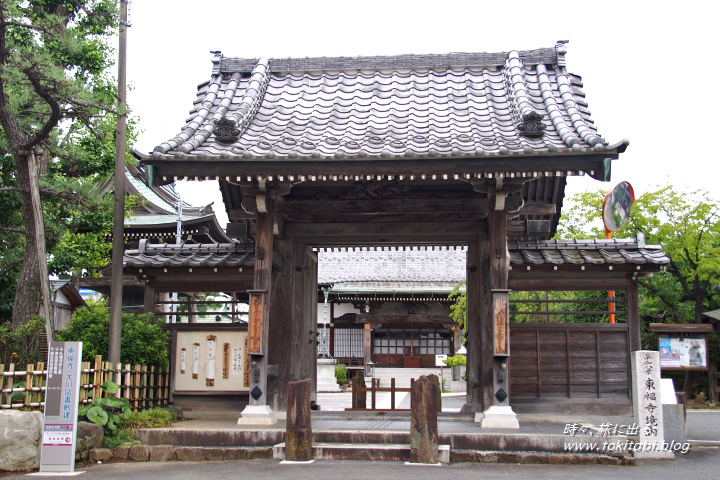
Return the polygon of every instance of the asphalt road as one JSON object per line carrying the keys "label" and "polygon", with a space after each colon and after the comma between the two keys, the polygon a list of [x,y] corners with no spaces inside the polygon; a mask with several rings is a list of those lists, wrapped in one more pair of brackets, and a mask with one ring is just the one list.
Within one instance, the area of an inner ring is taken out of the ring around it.
{"label": "asphalt road", "polygon": [[[121,479],[156,480],[163,479],[182,480],[239,479],[256,480],[277,479],[300,480],[348,480],[361,479],[384,480],[452,480],[505,479],[549,480],[583,478],[598,480],[613,479],[656,480],[677,478],[699,480],[720,479],[720,447],[695,447],[688,454],[672,460],[646,461],[638,466],[578,466],[483,464],[469,463],[444,466],[418,466],[392,462],[320,461],[309,464],[283,464],[276,460],[259,460],[232,462],[215,462],[123,463],[95,465],[84,468],[85,472],[75,478],[86,479]],[[38,475],[30,478],[58,478]],[[7,477],[28,479],[27,475]]]}
{"label": "asphalt road", "polygon": [[[693,445],[687,455],[677,455],[675,460],[645,460],[634,466],[587,466],[488,464],[467,463],[442,466],[427,466],[407,465],[397,462],[320,461],[309,464],[284,464],[276,460],[260,460],[225,462],[172,462],[114,463],[83,466],[77,470],[85,472],[75,478],[84,479],[192,480],[233,479],[264,480],[268,479],[311,480],[348,480],[361,479],[384,480],[509,479],[546,480],[584,478],[595,480],[614,479],[652,480],[675,479],[703,480],[708,479],[720,480],[720,411],[689,411],[688,416],[688,438]],[[2,475],[2,479],[54,478],[58,476],[42,475],[37,474]]]}

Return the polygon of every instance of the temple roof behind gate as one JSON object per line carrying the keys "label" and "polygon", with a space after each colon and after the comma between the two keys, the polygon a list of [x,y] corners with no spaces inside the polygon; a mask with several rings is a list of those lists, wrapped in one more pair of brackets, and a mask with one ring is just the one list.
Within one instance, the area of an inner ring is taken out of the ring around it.
{"label": "temple roof behind gate", "polygon": [[[161,165],[164,161],[217,160],[277,162],[430,159],[521,157],[546,157],[589,155],[614,158],[627,147],[627,140],[612,145],[601,137],[591,118],[583,91],[581,78],[566,71],[564,41],[554,47],[536,50],[493,53],[455,53],[440,55],[418,55],[273,59],[240,59],[215,55],[211,80],[200,85],[192,112],[178,135],[158,145],[151,154],[135,153],[147,163]],[[572,174],[589,173],[597,178],[607,177],[609,172],[578,170]]]}

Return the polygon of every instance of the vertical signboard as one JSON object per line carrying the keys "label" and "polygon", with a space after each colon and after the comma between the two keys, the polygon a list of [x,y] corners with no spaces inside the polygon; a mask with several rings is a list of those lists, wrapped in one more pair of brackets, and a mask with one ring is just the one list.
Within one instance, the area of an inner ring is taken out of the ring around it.
{"label": "vertical signboard", "polygon": [[263,291],[248,291],[249,295],[249,314],[248,337],[248,346],[247,350],[250,355],[264,355],[264,310],[263,312],[265,296]]}
{"label": "vertical signboard", "polygon": [[42,440],[40,467],[40,472],[74,472],[77,431],[77,414],[81,368],[82,342],[58,342],[52,341],[49,346],[44,416],[44,424]]}
{"label": "vertical signboard", "polygon": [[493,301],[494,325],[494,356],[509,356],[509,295],[509,290],[500,289],[492,290]]}

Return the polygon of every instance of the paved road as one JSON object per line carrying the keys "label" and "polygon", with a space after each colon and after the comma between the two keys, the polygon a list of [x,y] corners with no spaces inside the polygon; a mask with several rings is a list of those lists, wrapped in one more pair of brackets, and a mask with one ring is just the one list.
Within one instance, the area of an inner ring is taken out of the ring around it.
{"label": "paved road", "polygon": [[[397,462],[318,461],[312,464],[283,464],[276,460],[262,460],[227,462],[177,462],[117,463],[83,466],[84,473],[75,478],[86,479],[158,480],[163,479],[179,480],[242,479],[254,480],[277,479],[348,480],[361,479],[384,480],[505,479],[547,480],[583,478],[595,480],[631,478],[637,480],[690,479],[695,480],[720,479],[720,411],[688,411],[688,438],[694,443],[688,455],[677,455],[675,460],[642,461],[637,467],[607,466],[572,466],[485,464],[455,464],[447,466],[410,466]],[[3,479],[58,478],[54,476],[22,474],[18,475],[0,475]]]}
{"label": "paved road", "polygon": [[[85,468],[85,473],[76,477],[80,479],[127,480],[131,479],[144,480],[170,479],[175,480],[245,479],[252,480],[280,479],[297,480],[348,480],[361,479],[384,480],[438,480],[449,479],[458,480],[499,479],[548,480],[584,478],[595,480],[613,480],[626,478],[636,480],[658,480],[675,478],[701,480],[720,478],[720,447],[695,447],[687,456],[680,456],[675,460],[646,461],[639,466],[567,466],[488,464],[455,464],[441,467],[404,465],[398,462],[319,461],[311,464],[283,464],[275,460],[261,460],[230,462],[123,463],[96,465]],[[28,480],[28,475],[7,477]],[[34,476],[34,478],[58,478],[46,476]]]}

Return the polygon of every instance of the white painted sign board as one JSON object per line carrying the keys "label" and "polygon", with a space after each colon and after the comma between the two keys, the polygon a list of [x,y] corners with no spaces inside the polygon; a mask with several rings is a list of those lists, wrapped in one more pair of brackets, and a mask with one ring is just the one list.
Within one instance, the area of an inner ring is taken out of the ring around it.
{"label": "white painted sign board", "polygon": [[45,418],[42,439],[40,467],[40,472],[74,472],[77,431],[77,412],[79,396],[82,348],[82,342],[50,342],[48,355],[46,388],[44,414]]}

